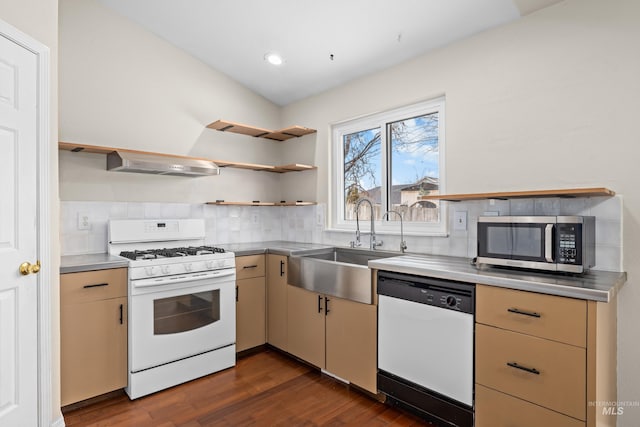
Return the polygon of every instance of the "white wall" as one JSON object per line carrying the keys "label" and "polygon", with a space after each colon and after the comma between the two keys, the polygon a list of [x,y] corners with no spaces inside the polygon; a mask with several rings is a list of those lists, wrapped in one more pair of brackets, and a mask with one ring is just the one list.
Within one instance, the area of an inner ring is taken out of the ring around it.
{"label": "white wall", "polygon": [[[60,0],[60,140],[95,145],[100,145],[252,163],[279,164],[276,142],[206,129],[206,125],[219,118],[269,128],[280,128],[280,108],[240,85],[229,77],[213,69],[93,0]],[[111,172],[107,172],[105,156],[80,153],[60,152],[61,200],[175,201],[188,202],[215,200],[280,200],[279,175],[224,169],[220,176],[195,179]]]}
{"label": "white wall", "polygon": [[[640,40],[640,2],[633,0],[568,0],[528,16],[512,24],[485,32],[398,66],[283,108],[283,122],[299,123],[319,129],[315,143],[302,147],[319,167],[317,182],[307,183],[307,189],[294,188],[300,183],[292,177],[284,177],[283,184],[291,191],[305,191],[316,194],[319,202],[328,203],[330,169],[328,153],[331,123],[441,95],[446,95],[446,192],[453,193],[604,186],[614,190],[624,198],[623,265],[630,279],[619,295],[618,366],[619,400],[640,401],[640,342],[637,338],[637,327],[640,323],[640,290],[636,284],[640,268],[640,192],[637,187],[640,179],[637,163],[640,153],[640,130],[637,125],[640,108],[640,58],[637,51]],[[627,407],[617,423],[623,427],[640,425],[640,407]]]}
{"label": "white wall", "polygon": [[50,209],[52,217],[50,222],[51,232],[51,277],[47,279],[51,289],[51,315],[52,359],[51,363],[52,375],[52,416],[54,420],[60,418],[59,373],[59,274],[59,259],[60,249],[59,242],[58,170],[57,145],[58,123],[58,65],[58,0],[5,0],[0,3],[0,18],[50,48],[50,125],[51,129],[50,138],[52,144],[50,169],[51,189],[51,204]]}

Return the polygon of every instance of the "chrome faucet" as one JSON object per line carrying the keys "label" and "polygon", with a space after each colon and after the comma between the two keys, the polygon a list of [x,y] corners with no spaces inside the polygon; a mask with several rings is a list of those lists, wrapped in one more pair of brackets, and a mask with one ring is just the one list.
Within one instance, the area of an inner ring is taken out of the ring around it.
{"label": "chrome faucet", "polygon": [[403,233],[403,218],[401,214],[397,211],[393,210],[392,210],[385,212],[385,213],[382,218],[383,220],[386,216],[388,219],[388,214],[393,213],[394,213],[400,217],[400,224],[401,222],[400,230],[401,236],[400,249],[401,253],[404,253],[407,248],[406,241],[404,240]]}
{"label": "chrome faucet", "polygon": [[369,204],[371,213],[371,229],[370,246],[370,250],[374,250],[378,246],[382,246],[383,241],[376,241],[375,233],[374,218],[374,210],[372,202],[369,199],[363,198],[358,200],[355,208],[356,216],[356,240],[351,242],[351,247],[359,247],[362,245],[360,240],[359,219],[359,208],[362,203],[365,202]]}

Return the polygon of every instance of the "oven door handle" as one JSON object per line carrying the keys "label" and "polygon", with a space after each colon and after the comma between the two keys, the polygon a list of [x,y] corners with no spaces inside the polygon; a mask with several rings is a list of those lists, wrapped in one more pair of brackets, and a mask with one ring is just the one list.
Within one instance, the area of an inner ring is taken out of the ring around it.
{"label": "oven door handle", "polygon": [[228,269],[224,270],[218,270],[198,273],[182,276],[173,276],[153,278],[136,280],[132,281],[133,287],[138,288],[155,286],[188,282],[195,281],[204,279],[217,278],[231,276],[235,274],[235,269]]}

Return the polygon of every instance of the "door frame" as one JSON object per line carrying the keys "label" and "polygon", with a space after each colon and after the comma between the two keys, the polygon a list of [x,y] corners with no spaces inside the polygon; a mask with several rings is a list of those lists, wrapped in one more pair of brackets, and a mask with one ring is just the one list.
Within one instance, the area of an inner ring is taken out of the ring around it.
{"label": "door frame", "polygon": [[[52,332],[55,325],[52,325],[51,294],[52,277],[51,234],[51,156],[50,92],[51,88],[50,65],[50,48],[0,19],[0,35],[10,40],[35,54],[37,61],[37,128],[36,132],[37,168],[37,255],[41,263],[41,269],[38,275],[38,304],[37,315],[38,335],[37,339],[38,367],[38,425],[42,427],[54,425],[52,402],[53,397],[52,376],[58,373],[53,369],[52,348]],[[58,407],[55,425],[65,425]]]}

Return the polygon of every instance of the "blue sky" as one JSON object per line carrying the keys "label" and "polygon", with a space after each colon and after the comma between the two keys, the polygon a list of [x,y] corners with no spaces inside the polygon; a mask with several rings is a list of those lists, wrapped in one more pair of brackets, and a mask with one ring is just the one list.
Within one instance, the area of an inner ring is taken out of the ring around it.
{"label": "blue sky", "polygon": [[[392,154],[392,184],[411,184],[415,182],[419,179],[426,176],[435,177],[439,177],[439,151],[431,151],[429,147],[423,144],[423,146],[411,145],[394,150]],[[424,131],[427,120],[423,117],[418,117],[403,121],[407,129],[414,132],[418,137],[423,137],[428,133]],[[370,189],[381,185],[381,175],[380,171],[381,167],[379,167],[374,180],[371,176],[362,177],[362,186],[366,189]],[[377,129],[363,131],[364,136],[368,139],[374,138]],[[377,155],[370,160],[381,166],[381,156]]]}

